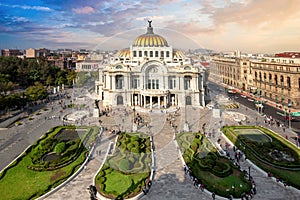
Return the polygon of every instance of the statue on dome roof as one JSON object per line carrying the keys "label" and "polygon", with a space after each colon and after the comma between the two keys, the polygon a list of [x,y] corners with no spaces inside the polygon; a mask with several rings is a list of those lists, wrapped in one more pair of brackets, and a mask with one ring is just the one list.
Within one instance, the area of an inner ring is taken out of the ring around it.
{"label": "statue on dome roof", "polygon": [[149,26],[150,28],[151,26],[152,20],[148,20]]}

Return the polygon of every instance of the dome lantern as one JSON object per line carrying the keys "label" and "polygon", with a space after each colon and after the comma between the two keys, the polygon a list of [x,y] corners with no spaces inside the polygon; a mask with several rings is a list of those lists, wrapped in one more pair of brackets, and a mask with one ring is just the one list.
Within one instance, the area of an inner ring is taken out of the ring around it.
{"label": "dome lantern", "polygon": [[154,33],[153,31],[153,27],[151,25],[152,21],[150,20],[148,20],[149,26],[148,25],[146,34],[141,35],[136,38],[134,43],[133,46],[140,47],[167,47],[168,45],[168,44],[165,38],[159,35]]}

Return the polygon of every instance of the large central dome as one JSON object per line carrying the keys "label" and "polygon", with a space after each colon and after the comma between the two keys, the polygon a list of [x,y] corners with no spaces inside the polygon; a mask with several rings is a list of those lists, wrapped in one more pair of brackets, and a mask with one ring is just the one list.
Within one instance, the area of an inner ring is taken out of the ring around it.
{"label": "large central dome", "polygon": [[159,35],[153,33],[153,27],[151,27],[151,22],[153,21],[148,21],[149,23],[149,27],[147,27],[147,33],[139,36],[136,38],[134,43],[133,46],[142,47],[167,47],[168,45],[166,39]]}

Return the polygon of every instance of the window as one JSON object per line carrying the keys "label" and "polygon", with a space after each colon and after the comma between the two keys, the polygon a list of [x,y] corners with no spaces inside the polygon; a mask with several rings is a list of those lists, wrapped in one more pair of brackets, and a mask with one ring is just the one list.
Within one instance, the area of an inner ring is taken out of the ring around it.
{"label": "window", "polygon": [[284,78],[281,74],[280,78],[281,86],[285,85],[284,84]]}
{"label": "window", "polygon": [[272,74],[270,72],[269,77],[269,82],[272,83]]}
{"label": "window", "polygon": [[259,73],[259,79],[261,82],[262,79],[262,75],[260,71]]}
{"label": "window", "polygon": [[155,51],[155,57],[159,57],[159,55],[158,51]]}
{"label": "window", "polygon": [[132,79],[132,89],[137,89],[139,85],[139,77],[137,76],[133,76]]}
{"label": "window", "polygon": [[153,51],[150,51],[150,57],[153,57]]}
{"label": "window", "polygon": [[166,57],[170,57],[170,52],[168,50],[166,53]]}
{"label": "window", "polygon": [[300,90],[300,78],[298,78],[298,87]]}
{"label": "window", "polygon": [[144,56],[147,57],[149,55],[147,53],[149,52],[145,51],[144,52]]}
{"label": "window", "polygon": [[142,57],[142,51],[139,51],[139,57]]}
{"label": "window", "polygon": [[133,57],[136,57],[137,55],[136,51],[133,51]]}
{"label": "window", "polygon": [[123,87],[124,78],[123,75],[116,75],[116,89],[122,89]]}
{"label": "window", "polygon": [[290,88],[291,86],[290,77],[287,77],[287,87]]}
{"label": "window", "polygon": [[274,76],[275,85],[278,85],[278,82],[277,75]]}
{"label": "window", "polygon": [[192,77],[190,76],[184,76],[184,88],[185,90],[190,89],[190,84]]}
{"label": "window", "polygon": [[169,76],[169,89],[175,89],[176,87],[176,77],[175,76],[171,76],[170,78]]}
{"label": "window", "polygon": [[159,89],[159,81],[160,80],[156,79],[156,89]]}
{"label": "window", "polygon": [[161,51],[161,57],[164,57],[164,51]]}

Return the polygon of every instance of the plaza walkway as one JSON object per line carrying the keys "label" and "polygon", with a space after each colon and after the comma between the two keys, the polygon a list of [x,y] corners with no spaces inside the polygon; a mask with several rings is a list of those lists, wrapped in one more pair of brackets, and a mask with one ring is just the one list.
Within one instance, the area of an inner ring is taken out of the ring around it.
{"label": "plaza walkway", "polygon": [[[144,113],[139,113],[148,125],[146,126],[139,126],[138,131],[150,133],[153,137],[155,149],[155,172],[153,184],[148,194],[142,197],[143,200],[158,200],[167,199],[178,200],[182,199],[197,200],[201,199],[205,200],[213,199],[210,195],[195,188],[192,182],[188,177],[184,175],[183,165],[179,157],[177,149],[174,142],[174,129],[171,124],[177,126],[177,131],[184,130],[184,122],[188,121],[189,127],[191,131],[201,131],[204,124],[204,131],[211,132],[215,129],[215,134],[212,134],[210,138],[214,144],[219,137],[224,147],[225,140],[217,130],[224,124],[232,125],[236,123],[233,119],[223,117],[219,118],[213,115],[213,110],[195,108],[189,107],[178,111],[176,115],[167,113],[156,112]],[[116,139],[107,130],[96,150],[94,155],[95,159],[91,160],[87,165],[86,169],[81,172],[76,178],[59,191],[47,198],[48,200],[61,199],[89,199],[89,192],[86,188],[92,183],[93,178],[103,161],[106,150],[110,141]],[[263,173],[251,166],[251,176],[253,176],[257,187],[257,194],[253,199],[259,199],[276,200],[285,199],[296,200],[300,194],[298,190],[294,190],[288,187],[286,188],[270,179]],[[114,114],[110,113],[106,116],[101,116],[102,125],[108,129],[119,129],[128,131],[132,130],[133,111],[125,110],[125,108],[113,109]],[[249,162],[241,162],[242,169],[248,170]],[[252,117],[248,117],[252,124],[256,121],[255,112]],[[243,113],[250,112],[242,109],[238,110]],[[263,118],[258,118],[259,123],[262,123]]]}

